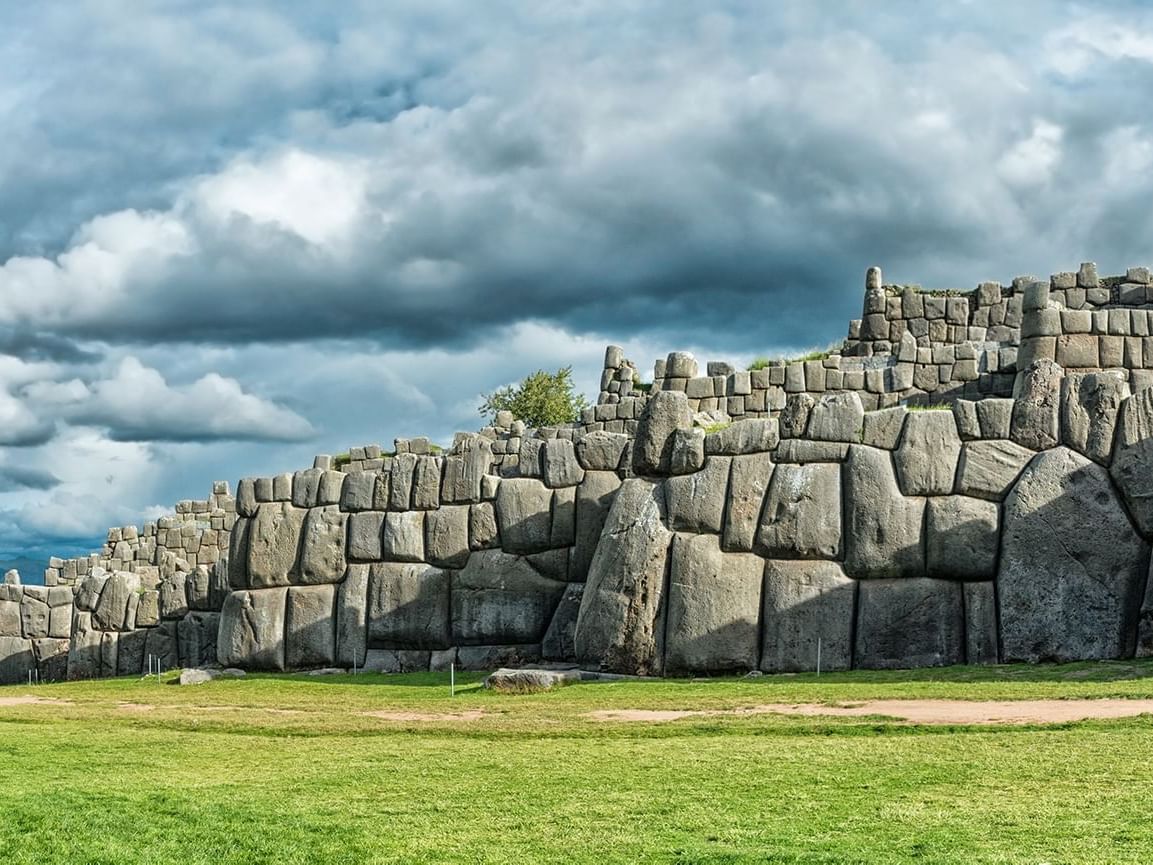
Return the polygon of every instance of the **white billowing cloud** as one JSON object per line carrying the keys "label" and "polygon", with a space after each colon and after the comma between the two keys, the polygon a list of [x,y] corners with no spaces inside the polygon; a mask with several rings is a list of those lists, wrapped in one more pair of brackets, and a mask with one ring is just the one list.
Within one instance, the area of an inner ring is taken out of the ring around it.
{"label": "white billowing cloud", "polygon": [[1120,60],[1153,63],[1153,29],[1146,29],[1130,15],[1123,19],[1099,14],[1083,17],[1051,32],[1044,42],[1044,52],[1055,71],[1066,76],[1073,77],[1084,74],[1092,65]]}
{"label": "white billowing cloud", "polygon": [[1061,127],[1044,120],[1034,122],[1030,136],[1011,147],[997,163],[999,175],[1014,187],[1038,186],[1049,182],[1060,159],[1063,134]]}
{"label": "white billowing cloud", "polygon": [[314,432],[310,423],[294,412],[244,391],[237,381],[210,372],[187,386],[170,385],[158,371],[130,356],[123,358],[112,377],[97,380],[85,386],[81,397],[75,381],[65,385],[72,400],[62,401],[62,388],[54,385],[42,392],[33,387],[29,394],[34,398],[44,393],[46,404],[53,404],[71,424],[105,426],[113,439],[127,441],[198,441],[224,439],[294,441],[310,437]]}

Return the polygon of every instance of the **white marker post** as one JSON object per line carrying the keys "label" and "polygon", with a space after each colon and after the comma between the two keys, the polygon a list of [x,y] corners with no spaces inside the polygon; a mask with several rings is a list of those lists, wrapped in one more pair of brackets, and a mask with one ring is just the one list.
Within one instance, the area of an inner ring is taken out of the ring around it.
{"label": "white marker post", "polygon": [[816,675],[819,677],[821,670],[821,657],[822,643],[821,638],[819,635],[817,643]]}
{"label": "white marker post", "polygon": [[455,662],[450,663],[450,698],[455,696]]}

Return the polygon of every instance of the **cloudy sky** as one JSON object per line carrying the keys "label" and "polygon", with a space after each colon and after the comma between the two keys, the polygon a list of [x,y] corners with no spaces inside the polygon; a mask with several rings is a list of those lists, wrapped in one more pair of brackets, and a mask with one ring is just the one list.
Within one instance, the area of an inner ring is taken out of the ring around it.
{"label": "cloudy sky", "polygon": [[1104,273],[1153,260],[1150,96],[1153,91],[1153,15],[1144,3],[990,2],[597,2],[170,2],[74,2],[0,4],[0,559],[89,549],[108,525],[137,522],[208,490],[210,481],[303,468],[313,455],[423,432],[441,440],[479,425],[476,396],[537,369],[574,364],[582,388],[594,393],[604,344],[616,341],[643,368],[672,348],[735,361],[830,344],[858,312],[865,267],[880,263],[888,280],[954,288],[1098,261]]}

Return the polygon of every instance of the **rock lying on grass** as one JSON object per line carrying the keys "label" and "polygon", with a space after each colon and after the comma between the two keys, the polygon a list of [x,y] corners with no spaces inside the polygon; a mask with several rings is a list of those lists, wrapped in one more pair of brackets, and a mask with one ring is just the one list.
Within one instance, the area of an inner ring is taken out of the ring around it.
{"label": "rock lying on grass", "polygon": [[582,675],[579,670],[510,669],[501,668],[486,677],[483,683],[485,688],[505,693],[533,693],[550,690],[568,684],[581,681]]}
{"label": "rock lying on grass", "polygon": [[245,671],[237,668],[212,669],[195,668],[182,670],[178,682],[181,686],[202,684],[218,678],[240,678],[246,675]]}

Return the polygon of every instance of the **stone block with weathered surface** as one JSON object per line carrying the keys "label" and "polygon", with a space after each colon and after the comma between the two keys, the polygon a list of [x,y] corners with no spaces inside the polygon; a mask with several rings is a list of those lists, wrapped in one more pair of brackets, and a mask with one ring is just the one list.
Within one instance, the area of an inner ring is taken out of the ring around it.
{"label": "stone block with weathered surface", "polygon": [[249,669],[285,670],[285,648],[284,633],[287,587],[234,591],[226,598],[221,614],[217,646],[218,661],[225,666],[242,666]]}
{"label": "stone block with weathered surface", "polygon": [[1014,404],[1010,429],[1010,439],[1021,445],[1036,451],[1056,446],[1060,438],[1060,422],[1061,384],[1064,373],[1063,369],[1051,360],[1037,360],[1019,373],[1015,394],[1016,400]]}
{"label": "stone block with weathered surface", "polygon": [[250,526],[248,541],[248,565],[247,572],[249,587],[262,588],[288,585],[297,562],[300,537],[306,511],[287,502],[268,502],[259,504]]}
{"label": "stone block with weathered surface", "polygon": [[321,585],[295,586],[288,589],[286,604],[285,633],[285,665],[290,669],[304,669],[331,666],[335,658],[335,587],[329,584]]}
{"label": "stone block with weathered surface", "polygon": [[621,484],[621,480],[615,471],[589,470],[576,490],[575,539],[571,563],[571,579],[582,582],[585,578],[613,500]]}
{"label": "stone block with weathered surface", "polygon": [[804,465],[784,464],[776,467],[767,491],[755,541],[755,550],[766,557],[837,559],[841,550],[841,470],[837,464],[813,463]]}
{"label": "stone block with weathered surface", "polygon": [[734,457],[731,464],[727,504],[725,508],[722,546],[726,551],[739,552],[749,552],[753,550],[765,497],[774,469],[771,453],[741,455]]}
{"label": "stone block with weathered surface", "polygon": [[364,666],[367,643],[368,593],[370,566],[366,564],[351,564],[343,582],[337,586],[335,604],[335,659],[337,664],[358,668]]}
{"label": "stone block with weathered surface", "polygon": [[1017,478],[1035,453],[1009,440],[994,439],[968,442],[963,445],[959,462],[955,490],[959,494],[999,501],[1003,499]]}
{"label": "stone block with weathered surface", "polygon": [[671,545],[664,666],[665,672],[729,672],[756,669],[759,659],[759,621],[764,565],[762,558],[751,554],[722,552],[718,537],[711,535],[676,534]]}
{"label": "stone block with weathered surface", "polygon": [[843,495],[849,504],[845,509],[844,542],[846,574],[855,578],[919,577],[924,573],[923,519],[925,498],[903,496],[893,473],[889,452],[855,444],[850,449],[844,469]]}
{"label": "stone block with weathered surface", "polygon": [[368,648],[440,649],[450,644],[449,571],[422,564],[383,563],[371,565],[368,590]]}
{"label": "stone block with weathered surface", "polygon": [[1123,496],[1129,511],[1141,532],[1147,537],[1153,536],[1153,471],[1149,470],[1153,463],[1153,389],[1144,389],[1125,401],[1121,408],[1110,474]]}
{"label": "stone block with weathered surface", "polygon": [[542,551],[551,548],[552,508],[553,492],[539,480],[532,478],[505,478],[500,485],[495,503],[498,524],[503,546],[508,552],[520,554]]}
{"label": "stone block with weathered surface", "polygon": [[816,670],[818,662],[818,641],[820,645],[820,667],[824,670],[847,670],[852,664],[854,619],[856,603],[857,582],[846,577],[840,565],[834,562],[769,559],[766,563],[762,623],[763,638],[760,668],[767,672],[804,672]]}
{"label": "stone block with weathered surface", "polygon": [[493,550],[474,553],[464,568],[453,575],[451,586],[451,616],[453,631],[453,643],[459,645],[486,645],[540,643],[566,587],[565,583],[545,578],[524,558]]}
{"label": "stone block with weathered surface", "polygon": [[669,473],[674,434],[677,429],[686,429],[692,427],[692,413],[685,393],[674,391],[659,391],[649,400],[639,421],[632,450],[633,468],[638,475],[665,475]]}
{"label": "stone block with weathered surface", "polygon": [[942,495],[952,492],[961,445],[954,414],[948,411],[932,410],[910,412],[906,419],[900,443],[893,455],[897,478],[902,492],[907,496]]}
{"label": "stone block with weathered surface", "polygon": [[327,505],[308,510],[304,519],[301,532],[301,547],[294,582],[308,585],[312,584],[335,583],[343,578],[346,568],[346,527],[348,516],[340,511],[337,505]]}
{"label": "stone block with weathered surface", "polygon": [[928,576],[942,579],[961,580],[992,580],[996,573],[997,554],[999,541],[999,506],[994,502],[966,496],[955,495],[929,498],[926,509],[926,571]]}
{"label": "stone block with weathered surface", "polygon": [[702,470],[693,474],[671,477],[665,483],[665,495],[668,525],[676,531],[721,533],[732,457],[710,457]]}
{"label": "stone block with weathered surface", "polygon": [[450,568],[459,568],[464,566],[469,557],[469,505],[445,505],[438,509],[428,512],[425,517],[425,556],[430,563],[439,567]]}
{"label": "stone block with weathered surface", "polygon": [[617,672],[640,674],[660,672],[663,649],[663,598],[667,557],[672,534],[664,525],[665,505],[663,485],[632,477],[623,483],[615,498],[590,567],[574,638],[577,658],[583,663]]}
{"label": "stone block with weathered surface", "polygon": [[1129,386],[1123,375],[1108,373],[1068,373],[1062,383],[1061,439],[1064,444],[1102,465],[1108,465],[1111,458],[1115,429],[1121,405],[1129,397]]}
{"label": "stone block with weathered surface", "polygon": [[1003,653],[1005,662],[1065,661],[1127,657],[1133,653],[1138,615],[1149,562],[1149,547],[1133,529],[1105,469],[1067,448],[1059,447],[1035,456],[1005,501],[1000,564],[997,578]]}
{"label": "stone block with weathered surface", "polygon": [[964,605],[962,583],[925,578],[865,580],[860,583],[856,632],[855,665],[865,669],[884,669],[941,666],[963,663],[965,659]]}

